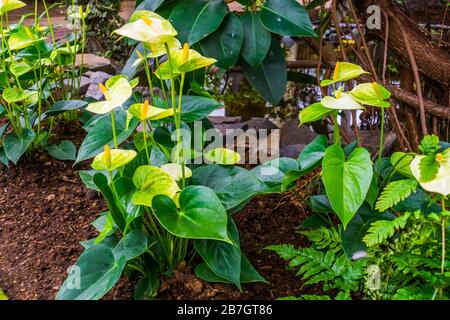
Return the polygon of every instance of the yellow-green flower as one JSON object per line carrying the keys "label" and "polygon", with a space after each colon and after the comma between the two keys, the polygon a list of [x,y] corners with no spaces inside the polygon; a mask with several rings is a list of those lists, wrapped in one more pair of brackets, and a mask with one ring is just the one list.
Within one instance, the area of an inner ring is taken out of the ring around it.
{"label": "yellow-green flower", "polygon": [[[145,43],[144,45],[147,51],[145,58],[143,53],[139,51],[136,51],[137,55],[138,55],[138,59],[136,59],[132,66],[135,67],[139,65],[145,61],[147,59],[160,57],[166,54],[166,50],[165,45],[164,43],[157,43],[153,44],[149,43]],[[166,42],[168,46],[170,51],[175,51],[180,49],[181,48],[181,44],[178,39],[174,38],[172,38]]]}
{"label": "yellow-green flower", "polygon": [[124,166],[130,162],[136,157],[137,153],[132,150],[127,150],[115,149],[111,150],[109,146],[105,144],[104,152],[100,153],[95,157],[93,163],[90,165],[96,170],[100,170],[113,171],[118,168]]}
{"label": "yellow-green flower", "polygon": [[335,92],[335,97],[327,96],[322,99],[320,103],[325,107],[329,109],[340,110],[353,110],[364,109],[364,107],[353,98],[350,94],[342,92],[342,88],[341,88]]}
{"label": "yellow-green flower", "polygon": [[371,83],[361,84],[355,87],[350,93],[355,100],[362,104],[371,106],[387,108],[390,107],[390,103],[384,100],[390,99],[391,94],[389,91],[379,84],[375,82]]}
{"label": "yellow-green flower", "polygon": [[173,116],[173,108],[168,109],[164,109],[155,107],[149,105],[147,99],[144,103],[134,104],[129,108],[128,112],[136,118],[141,121],[155,120],[159,120],[168,117]]}
{"label": "yellow-green flower", "polygon": [[177,31],[173,27],[170,22],[153,12],[142,10],[134,13],[130,19],[130,22],[126,24],[114,32],[122,36],[138,41],[150,44],[163,44],[170,41],[171,39],[177,35]]}
{"label": "yellow-green flower", "polygon": [[24,2],[17,0],[0,0],[0,15],[2,15],[10,11],[18,9],[24,7],[26,4]]}
{"label": "yellow-green flower", "polygon": [[132,93],[132,88],[129,82],[124,78],[118,78],[110,87],[100,84],[99,86],[106,100],[89,104],[86,110],[98,114],[106,114],[110,112],[116,108],[122,107],[125,102],[131,97]]}
{"label": "yellow-green flower", "polygon": [[[163,166],[162,164],[161,169],[171,176],[175,181],[178,181],[182,179],[183,173],[182,166],[178,164],[173,163],[169,163],[164,165]],[[192,170],[185,166],[184,170],[185,178],[190,178],[192,175]]]}
{"label": "yellow-green flower", "polygon": [[333,78],[330,80],[324,80],[321,82],[321,86],[327,86],[333,84],[337,82],[341,82],[353,79],[358,77],[362,75],[362,74],[366,74],[369,73],[365,71],[359,66],[351,63],[343,62],[337,62],[335,68],[333,75]]}
{"label": "yellow-green flower", "polygon": [[439,164],[439,169],[434,179],[430,181],[426,182],[422,182],[421,180],[420,162],[425,156],[421,155],[414,158],[410,165],[411,172],[414,176],[419,182],[423,189],[429,192],[437,193],[447,197],[450,193],[450,149],[447,149],[444,153],[440,153],[436,155],[436,160]]}
{"label": "yellow-green flower", "polygon": [[[182,73],[186,73],[194,71],[214,64],[217,60],[210,58],[205,57],[196,51],[192,49],[191,50],[186,42],[182,49],[177,50],[173,52],[171,50],[170,54],[172,65],[172,73],[174,76],[178,75]],[[169,61],[162,63],[156,71],[156,75],[161,79],[166,80],[171,78],[171,75]]]}

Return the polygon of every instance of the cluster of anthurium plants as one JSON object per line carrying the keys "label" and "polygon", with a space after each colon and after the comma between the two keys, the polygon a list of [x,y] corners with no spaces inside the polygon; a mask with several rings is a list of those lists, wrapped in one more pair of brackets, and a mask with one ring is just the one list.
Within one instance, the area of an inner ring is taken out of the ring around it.
{"label": "cluster of anthurium plants", "polygon": [[[78,97],[80,92],[81,74],[82,67],[76,65],[76,53],[84,54],[85,18],[89,13],[89,9],[85,10],[80,6],[79,11],[73,14],[80,23],[79,29],[68,35],[66,39],[57,42],[50,20],[49,11],[52,7],[47,6],[46,1],[35,1],[34,12],[23,16],[18,24],[9,24],[8,14],[12,11],[24,7],[25,3],[18,0],[5,0],[0,2],[1,61],[0,82],[1,97],[0,114],[0,119],[4,119],[0,128],[0,161],[6,165],[10,162],[16,163],[27,151],[46,148],[51,155],[61,160],[68,160],[74,158],[67,155],[75,153],[75,147],[70,141],[66,141],[59,145],[48,144],[51,138],[54,121],[62,118],[65,121],[77,119],[77,111],[73,111],[88,103],[81,101],[69,101]],[[45,12],[40,14],[37,7],[40,2],[45,6]],[[30,16],[33,20],[32,25],[28,25],[26,21]]]}
{"label": "cluster of anthurium plants", "polygon": [[[357,292],[365,298],[380,299],[448,299],[450,279],[447,239],[448,219],[449,214],[447,197],[450,193],[450,151],[448,142],[440,142],[437,136],[426,136],[419,147],[421,154],[396,152],[389,158],[382,157],[385,108],[391,107],[389,102],[390,92],[378,83],[359,84],[350,91],[345,90],[348,82],[366,73],[361,67],[350,63],[337,62],[332,80],[322,80],[321,86],[330,86],[332,95],[324,97],[321,101],[300,111],[300,124],[307,124],[328,116],[334,119],[334,143],[329,145],[327,136],[320,135],[302,151],[298,159],[300,169],[287,172],[282,183],[285,190],[294,180],[322,166],[319,184],[323,187],[318,195],[311,196],[311,206],[314,214],[302,223],[300,231],[312,241],[312,247],[296,249],[291,245],[276,245],[268,247],[290,262],[291,267],[299,270],[297,274],[303,277],[307,284],[322,283],[325,291],[333,289],[339,291],[334,299],[351,299],[351,294]],[[382,122],[379,156],[373,165],[369,152],[355,143],[341,147],[338,115],[341,110],[360,110],[367,106],[381,108]],[[294,299],[331,299],[327,296],[288,297]],[[332,219],[333,212],[340,220],[339,226]],[[375,285],[367,286],[368,276]],[[371,275],[369,270],[376,270]]]}
{"label": "cluster of anthurium plants", "polygon": [[[200,150],[193,149],[190,144],[194,121],[201,121],[206,128],[213,127],[206,117],[222,104],[207,97],[186,95],[185,84],[189,74],[214,64],[217,60],[205,57],[177,39],[177,32],[168,20],[151,11],[139,10],[130,17],[129,22],[114,32],[119,36],[140,42],[135,64],[143,64],[151,91],[147,100],[132,90],[138,83],[124,75],[115,76],[100,86],[105,99],[88,105],[85,109],[93,114],[85,126],[88,133],[78,152],[77,162],[93,158],[92,169],[80,172],[81,177],[87,187],[101,192],[109,207],[93,224],[99,231],[99,236],[83,243],[85,249],[57,294],[57,299],[99,299],[109,291],[124,273],[129,277],[138,277],[135,298],[154,298],[158,291],[160,274],[171,275],[181,261],[189,261],[196,253],[205,261],[195,267],[197,277],[208,281],[232,283],[240,289],[242,283],[265,281],[241,252],[239,234],[232,216],[256,195],[280,192],[285,170],[299,170],[296,160],[290,159],[268,163],[249,171],[236,165],[241,155],[229,149],[208,147],[208,142],[203,140]],[[278,165],[282,168],[277,176],[264,176],[265,170]],[[153,81],[160,82],[160,96],[154,93]],[[199,157],[205,161],[194,165],[190,164]],[[151,70],[148,60],[153,58],[155,68]]]}

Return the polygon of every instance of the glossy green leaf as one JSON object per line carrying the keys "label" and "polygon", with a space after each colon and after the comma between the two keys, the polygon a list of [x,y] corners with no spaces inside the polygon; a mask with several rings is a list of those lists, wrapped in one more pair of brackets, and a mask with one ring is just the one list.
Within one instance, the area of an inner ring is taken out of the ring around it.
{"label": "glossy green leaf", "polygon": [[[105,115],[105,116],[101,117],[89,131],[82,144],[79,149],[75,164],[91,158],[102,152],[105,145],[114,146],[111,119],[110,115]],[[126,140],[134,131],[137,126],[139,121],[134,118],[126,129],[126,122],[127,112],[120,110],[116,110],[115,113],[117,140],[119,144]]]}
{"label": "glossy green leaf", "polygon": [[261,21],[267,29],[274,33],[285,36],[312,36],[317,37],[317,35],[314,31],[313,26],[310,20],[309,15],[305,8],[296,0],[267,0],[261,10]]}
{"label": "glossy green leaf", "polygon": [[305,146],[298,158],[298,162],[300,166],[301,170],[306,170],[316,166],[320,164],[322,160],[325,155],[326,150],[328,146],[328,138],[324,135],[318,135],[312,142]]}
{"label": "glossy green leaf", "polygon": [[[161,166],[160,168],[171,176],[173,180],[177,181],[182,180],[183,174],[183,169],[181,165],[173,163],[169,163]],[[184,177],[189,179],[192,175],[192,171],[186,165],[184,168]]]}
{"label": "glossy green leaf", "polygon": [[9,165],[9,159],[8,159],[4,150],[4,148],[2,145],[0,148],[0,162],[4,164],[4,165],[8,167]]}
{"label": "glossy green leaf", "polygon": [[143,232],[138,230],[134,230],[125,235],[119,242],[113,251],[114,256],[116,260],[120,260],[123,256],[128,262],[139,256],[145,252],[148,246],[148,240],[146,234]]}
{"label": "glossy green leaf", "polygon": [[333,112],[333,110],[325,107],[319,102],[317,102],[307,107],[300,111],[299,117],[301,125],[310,123],[318,121],[322,119],[328,115]]}
{"label": "glossy green leaf", "polygon": [[228,233],[231,240],[233,241],[234,245],[223,241],[211,240],[195,240],[195,248],[211,270],[217,275],[236,285],[240,290],[241,258],[239,235],[237,228],[233,220],[229,216],[228,221]]}
{"label": "glossy green leaf", "polygon": [[2,0],[0,3],[0,15],[2,15],[13,10],[15,10],[23,7],[27,4],[23,2],[18,0],[7,0],[9,1]]}
{"label": "glossy green leaf", "polygon": [[30,46],[34,44],[39,40],[32,32],[28,26],[25,26],[18,31],[14,33],[12,33],[8,40],[8,45],[11,51],[12,50],[18,50],[23,49]]}
{"label": "glossy green leaf", "polygon": [[240,159],[240,154],[232,150],[224,148],[216,148],[209,150],[204,156],[206,160],[210,163],[215,163],[223,165],[233,165],[239,163]]}
{"label": "glossy green leaf", "polygon": [[33,70],[33,66],[31,66],[27,63],[24,61],[14,61],[10,66],[10,70],[12,74],[16,77],[19,77],[27,73],[32,70]]}
{"label": "glossy green leaf", "polygon": [[347,159],[341,147],[337,145],[331,145],[326,152],[323,161],[323,180],[328,198],[334,210],[344,225],[344,229],[354,216],[365,200],[368,191],[372,180],[373,170],[369,152],[363,148],[358,148],[353,151]]}
{"label": "glossy green leaf", "polygon": [[198,0],[194,1],[190,0],[180,0],[175,7],[170,16],[170,20],[175,28],[175,29],[179,31],[178,38],[182,43],[188,42],[191,45],[201,40],[214,32],[218,28],[229,11],[227,6],[223,0]]}
{"label": "glossy green leaf", "polygon": [[215,110],[219,108],[223,107],[223,103],[217,101],[209,98],[197,96],[183,96],[182,101],[182,110],[181,119],[186,122],[190,122],[200,120],[208,116]]}
{"label": "glossy green leaf", "polygon": [[252,169],[251,172],[255,174],[259,179],[269,186],[274,187],[279,187],[282,183],[287,172],[299,169],[299,164],[295,159],[282,157],[282,158],[273,159],[267,162]]}
{"label": "glossy green leaf", "polygon": [[349,222],[347,229],[343,232],[341,236],[342,242],[342,246],[348,258],[351,259],[355,253],[366,251],[367,247],[363,241],[363,239],[371,225],[376,219],[372,218],[365,222],[358,214]]}
{"label": "glossy green leaf", "polygon": [[133,196],[132,200],[135,205],[143,205],[151,207],[153,198],[158,195],[165,195],[171,198],[174,197],[179,190],[178,186],[173,178],[167,173],[161,169],[150,165],[146,165],[138,168],[135,172],[133,178],[133,182],[138,190]]}
{"label": "glossy green leaf", "polygon": [[244,38],[243,29],[240,19],[234,14],[230,14],[224,21],[218,30],[205,39],[200,43],[202,50],[206,56],[215,58],[217,61],[216,65],[223,69],[228,69],[236,65],[238,60]]}
{"label": "glossy green leaf", "polygon": [[131,105],[128,111],[133,116],[141,121],[145,121],[147,120],[152,121],[157,120],[161,120],[161,119],[173,116],[173,110],[172,108],[166,109],[159,108],[152,106],[150,106],[144,107],[144,104],[138,103],[140,104],[135,104]]}
{"label": "glossy green leaf", "polygon": [[255,67],[259,65],[266,57],[270,47],[271,41],[271,33],[265,28],[260,19],[259,13],[254,13],[248,10],[241,18],[242,25],[243,27],[244,37],[241,54],[244,60],[251,66]]}
{"label": "glossy green leaf", "polygon": [[206,187],[200,186],[189,186],[181,192],[179,199],[180,210],[176,205],[168,196],[161,195],[154,197],[152,206],[156,217],[163,227],[171,233],[179,237],[193,239],[207,239],[223,241],[230,243],[233,241],[228,237],[227,226],[228,219],[226,211],[214,191]]}
{"label": "glossy green leaf", "polygon": [[75,161],[76,157],[76,148],[74,144],[70,141],[69,140],[65,140],[58,144],[53,144],[46,147],[47,152],[48,151],[49,155],[58,160],[64,161],[66,160]]}
{"label": "glossy green leaf", "polygon": [[21,133],[19,134],[12,132],[6,135],[4,139],[4,145],[3,145],[7,158],[15,164],[17,164],[18,161],[27,150],[35,138],[36,134],[32,130],[28,129],[23,129]]}
{"label": "glossy green leaf", "polygon": [[263,98],[274,105],[278,104],[284,96],[287,83],[287,72],[286,63],[283,50],[280,45],[279,41],[276,37],[272,37],[271,45],[267,55],[260,65],[253,67],[244,61],[242,61],[242,65],[244,74],[247,79]]}
{"label": "glossy green leaf", "polygon": [[54,116],[63,113],[67,111],[78,110],[87,106],[88,102],[81,100],[61,100],[52,105],[52,106],[47,112],[46,110],[46,115],[50,116]]}
{"label": "glossy green leaf", "polygon": [[411,171],[410,166],[411,163],[414,158],[413,154],[409,154],[401,152],[395,152],[391,157],[391,163],[394,168],[395,171],[406,177],[414,179],[414,176]]}
{"label": "glossy green leaf", "polygon": [[116,260],[111,249],[101,245],[97,245],[85,250],[78,260],[61,287],[56,297],[57,300],[97,300],[104,296],[115,284],[119,280],[126,263],[126,257]]}
{"label": "glossy green leaf", "polygon": [[101,216],[91,224],[100,232],[100,233],[94,241],[93,244],[96,245],[102,243],[104,239],[108,236],[112,234],[117,227],[114,222],[114,220],[110,212],[105,213],[107,214]]}
{"label": "glossy green leaf", "polygon": [[2,96],[5,101],[10,104],[15,103],[21,102],[24,104],[30,104],[32,105],[37,103],[38,99],[38,93],[35,91],[27,90],[23,90],[19,88],[15,87],[10,87],[12,88],[7,88],[3,91]]}

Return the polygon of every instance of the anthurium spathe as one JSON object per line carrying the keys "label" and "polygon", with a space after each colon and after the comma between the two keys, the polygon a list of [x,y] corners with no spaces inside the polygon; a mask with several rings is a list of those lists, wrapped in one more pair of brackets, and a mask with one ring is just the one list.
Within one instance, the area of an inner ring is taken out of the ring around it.
{"label": "anthurium spathe", "polygon": [[198,69],[202,69],[215,63],[217,60],[210,58],[205,57],[196,51],[192,49],[191,50],[186,42],[182,49],[177,50],[174,52],[170,51],[170,60],[172,64],[172,70],[170,70],[169,60],[160,65],[156,71],[156,75],[161,79],[165,80],[170,79],[173,75],[177,75],[194,71]]}
{"label": "anthurium spathe", "polygon": [[333,75],[333,78],[329,80],[324,80],[321,82],[321,86],[326,86],[339,82],[347,81],[358,77],[362,75],[363,74],[367,74],[369,73],[365,71],[359,66],[351,63],[345,62],[337,62],[335,68]]}
{"label": "anthurium spathe", "polygon": [[34,44],[38,41],[45,39],[43,38],[38,38],[31,30],[28,26],[23,26],[18,32],[12,33],[8,40],[8,45],[10,50],[18,50],[26,48]]}
{"label": "anthurium spathe", "polygon": [[431,181],[423,182],[422,175],[421,177],[420,163],[426,156],[422,155],[416,156],[410,165],[411,171],[414,176],[419,182],[423,189],[427,191],[440,194],[447,197],[450,193],[450,149],[448,149],[442,153],[438,153],[436,156],[436,161],[439,165],[438,171],[435,177]]}
{"label": "anthurium spathe", "polygon": [[364,109],[364,107],[354,99],[351,95],[347,93],[341,92],[341,88],[335,92],[335,97],[329,96],[324,97],[321,101],[322,106],[329,109],[340,110],[353,110]]}
{"label": "anthurium spathe", "polygon": [[162,56],[166,54],[165,44],[168,46],[170,51],[175,51],[181,48],[181,44],[178,39],[172,38],[165,43],[143,43],[146,50],[145,49],[145,54],[137,50],[136,52],[138,57],[131,66],[135,67],[143,63],[147,60],[151,58],[157,58]]}
{"label": "anthurium spathe", "polygon": [[135,172],[133,176],[133,182],[137,188],[139,190],[133,194],[132,200],[134,204],[139,205],[151,206],[153,197],[157,195],[165,195],[171,198],[173,198],[180,190],[174,179],[166,172],[160,168],[149,165],[145,165],[139,167]]}
{"label": "anthurium spathe", "polygon": [[136,157],[137,153],[132,150],[110,149],[109,145],[106,145],[103,152],[99,154],[95,157],[93,163],[90,165],[96,170],[105,170],[110,172],[115,170],[123,166],[124,166],[130,162]]}
{"label": "anthurium spathe", "polygon": [[0,15],[2,15],[10,11],[18,9],[24,7],[26,4],[24,2],[17,0],[0,0]]}
{"label": "anthurium spathe", "polygon": [[382,86],[375,82],[372,83],[360,84],[353,89],[350,93],[353,98],[360,103],[366,105],[386,108],[390,107],[390,103],[384,100],[391,98],[391,93],[386,89]]}
{"label": "anthurium spathe", "polygon": [[132,88],[129,82],[124,78],[118,78],[109,88],[101,84],[99,86],[104,95],[106,101],[102,101],[89,104],[86,110],[98,114],[106,114],[110,112],[116,108],[122,107],[125,102],[131,97],[132,93]]}
{"label": "anthurium spathe", "polygon": [[157,14],[150,11],[141,10],[134,13],[127,24],[116,30],[114,32],[122,36],[138,41],[150,44],[163,44],[169,41],[178,34],[177,32],[173,27],[170,22],[166,20]]}
{"label": "anthurium spathe", "polygon": [[[167,173],[176,181],[178,181],[182,179],[183,175],[183,169],[181,165],[172,163],[168,163],[168,164],[163,165],[162,164],[161,169]],[[192,170],[185,166],[184,169],[184,177],[189,179],[192,175]]]}
{"label": "anthurium spathe", "polygon": [[128,112],[136,118],[141,121],[158,120],[168,117],[173,116],[173,108],[168,109],[164,109],[155,107],[149,105],[148,101],[143,102],[145,103],[134,104],[129,108]]}
{"label": "anthurium spathe", "polygon": [[240,154],[232,150],[224,148],[214,148],[206,153],[205,155],[205,159],[210,162],[219,164],[224,165],[233,165],[239,163],[240,159]]}

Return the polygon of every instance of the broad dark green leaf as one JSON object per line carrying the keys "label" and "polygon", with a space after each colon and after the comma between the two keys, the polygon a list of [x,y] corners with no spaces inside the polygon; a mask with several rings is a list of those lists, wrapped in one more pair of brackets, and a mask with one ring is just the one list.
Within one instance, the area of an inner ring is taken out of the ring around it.
{"label": "broad dark green leaf", "polygon": [[323,213],[327,214],[328,213],[332,212],[333,210],[329,201],[326,195],[316,195],[310,197],[310,203],[311,207],[314,212]]}
{"label": "broad dark green leaf", "polygon": [[181,119],[186,122],[190,122],[200,120],[208,116],[215,110],[223,106],[223,104],[215,100],[204,97],[196,96],[183,96],[182,105],[182,110]]}
{"label": "broad dark green leaf", "polygon": [[200,44],[203,52],[206,56],[217,59],[216,67],[217,66],[224,69],[228,69],[232,67],[237,63],[243,42],[243,28],[240,19],[234,14],[230,14],[224,21],[218,30],[205,39]]}
{"label": "broad dark green leaf", "polygon": [[106,176],[102,173],[98,173],[93,176],[93,181],[95,185],[102,194],[108,205],[109,210],[114,220],[114,221],[119,228],[122,232],[125,228],[126,223],[123,215],[120,209],[118,208],[116,199],[108,184],[108,180]]}
{"label": "broad dark green leaf", "polygon": [[54,116],[68,111],[77,110],[83,108],[88,105],[88,102],[81,100],[62,100],[57,102],[47,111],[44,113],[48,116]]}
{"label": "broad dark green leaf", "polygon": [[300,111],[299,117],[300,123],[301,125],[306,124],[312,123],[318,121],[322,119],[334,111],[325,107],[319,102],[317,102],[307,107]]}
{"label": "broad dark green leaf", "polygon": [[337,145],[331,145],[327,150],[323,162],[323,180],[328,198],[334,210],[342,222],[345,229],[365,200],[368,191],[372,180],[373,170],[369,152],[363,148],[358,148],[353,151],[347,159],[342,148]]}
{"label": "broad dark green leaf", "polygon": [[2,145],[0,148],[0,162],[4,164],[5,166],[9,166],[9,159],[8,159],[4,150],[4,148]]}
{"label": "broad dark green leaf", "polygon": [[342,232],[341,238],[342,240],[342,246],[348,258],[351,259],[355,253],[364,251],[367,249],[365,243],[364,245],[363,239],[367,232],[371,224],[375,219],[365,221],[357,214],[349,223],[346,230]]}
{"label": "broad dark green leaf", "polygon": [[79,174],[81,179],[87,188],[97,191],[100,191],[97,187],[93,181],[93,176],[97,173],[103,173],[108,180],[108,184],[110,182],[110,178],[108,173],[107,171],[89,170],[83,170],[79,172]]}
{"label": "broad dark green leaf", "polygon": [[286,63],[283,50],[280,45],[279,41],[276,37],[272,37],[271,45],[268,54],[259,66],[254,67],[242,60],[242,65],[244,74],[247,79],[258,92],[263,97],[269,102],[275,105],[279,103],[283,97],[286,89],[287,81],[287,72]]}
{"label": "broad dark green leaf", "polygon": [[135,11],[140,10],[144,10],[155,11],[166,1],[164,0],[137,0],[136,3],[136,7]]}
{"label": "broad dark green leaf", "polygon": [[138,230],[134,230],[124,236],[119,242],[113,251],[114,256],[116,260],[120,260],[123,256],[128,261],[129,261],[139,256],[144,253],[148,246],[148,240],[146,234]]}
{"label": "broad dark green leaf", "polygon": [[282,157],[282,158],[275,159],[256,167],[251,170],[259,179],[268,185],[272,187],[281,187],[284,178],[287,172],[299,169],[299,165],[295,159]]}
{"label": "broad dark green leaf", "polygon": [[244,205],[252,198],[257,195],[279,192],[279,187],[271,188],[263,182],[253,173],[243,168],[235,166],[225,166],[214,164],[200,167],[193,171],[193,175],[191,179],[191,184],[196,185],[203,185],[213,189],[229,213],[234,213]]}
{"label": "broad dark green leaf", "polygon": [[274,33],[285,36],[312,36],[317,37],[316,33],[315,33],[307,11],[297,0],[267,0],[263,6],[261,12],[261,21],[267,29]]}
{"label": "broad dark green leaf", "polygon": [[379,188],[377,183],[377,179],[376,175],[372,175],[372,180],[365,200],[369,203],[372,208],[373,208],[378,197],[379,192]]}
{"label": "broad dark green leaf", "polygon": [[134,295],[134,300],[147,300],[154,299],[157,295],[160,284],[159,275],[156,270],[149,273],[148,277],[140,279],[136,285]]}
{"label": "broad dark green leaf", "polygon": [[228,219],[228,233],[231,240],[233,241],[234,245],[222,241],[210,240],[195,240],[195,248],[211,270],[216,274],[234,284],[240,289],[241,259],[241,254],[239,236],[238,231],[234,222],[229,216]]}
{"label": "broad dark green leaf", "polygon": [[201,186],[189,186],[181,192],[179,199],[180,210],[175,203],[168,197],[164,195],[158,195],[153,198],[152,206],[156,217],[163,227],[171,233],[179,237],[193,239],[207,239],[224,241],[232,244],[232,242],[228,235],[227,228],[227,222],[228,218],[225,209],[212,189]]}
{"label": "broad dark green leaf", "polygon": [[241,19],[244,33],[244,37],[241,54],[244,60],[251,66],[255,67],[259,65],[264,59],[269,51],[271,40],[271,35],[269,31],[264,27],[260,20],[259,13],[254,13],[249,11],[241,17]]}
{"label": "broad dark green leaf", "polygon": [[[83,141],[78,152],[76,163],[92,158],[103,151],[105,145],[114,146],[111,119],[110,115],[106,115],[97,121],[93,127],[92,127]],[[132,119],[127,129],[126,126],[126,121],[127,115],[125,111],[121,110],[115,110],[115,122],[117,138],[118,143],[125,141],[133,132],[137,126],[139,121],[136,119]]]}
{"label": "broad dark green leaf", "polygon": [[115,284],[119,279],[126,263],[126,257],[116,260],[111,249],[101,245],[97,245],[85,250],[78,260],[59,290],[56,299],[59,300],[97,300],[104,296]]}
{"label": "broad dark green leaf", "polygon": [[76,157],[76,148],[74,144],[70,141],[68,140],[63,140],[59,145],[53,144],[50,145],[46,147],[47,152],[48,150],[49,155],[58,160],[64,161],[66,160],[75,161]]}
{"label": "broad dark green leaf", "polygon": [[36,135],[32,130],[28,129],[23,129],[21,133],[19,134],[12,132],[6,135],[4,139],[4,143],[3,148],[4,146],[5,153],[9,160],[16,164],[21,157],[27,150],[33,141]]}
{"label": "broad dark green leaf", "polygon": [[325,154],[325,152],[328,146],[328,138],[324,135],[318,135],[312,142],[305,146],[298,158],[298,162],[300,166],[301,170],[306,170],[311,168],[316,167],[320,164]]}
{"label": "broad dark green leaf", "polygon": [[126,76],[130,79],[133,79],[142,67],[142,64],[140,64],[134,65],[134,64],[139,57],[137,51],[141,52],[140,53],[144,52],[142,43],[139,43],[136,48],[135,48],[126,62],[124,67],[122,68],[121,73],[121,74]]}
{"label": "broad dark green leaf", "polygon": [[172,12],[169,20],[178,32],[178,38],[182,44],[183,43],[187,42],[192,45],[206,37],[217,29],[221,24],[226,15],[229,13],[228,7],[223,0],[180,0]]}

